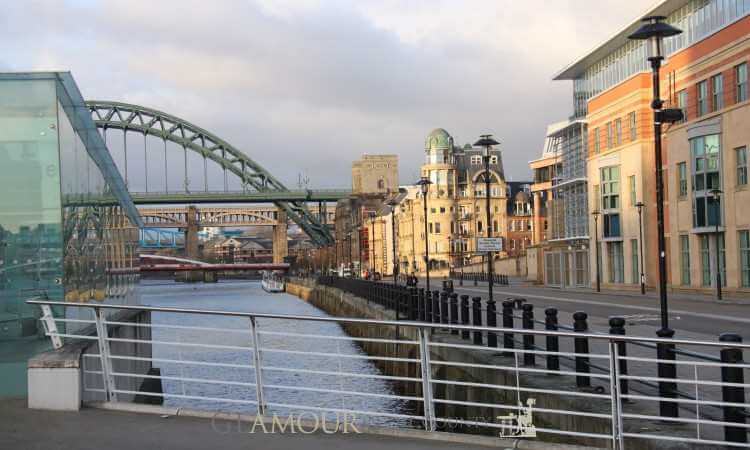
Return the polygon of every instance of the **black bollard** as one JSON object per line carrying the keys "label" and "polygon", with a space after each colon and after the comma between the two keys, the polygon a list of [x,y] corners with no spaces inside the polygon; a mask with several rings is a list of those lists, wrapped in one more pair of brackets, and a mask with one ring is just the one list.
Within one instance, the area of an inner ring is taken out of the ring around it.
{"label": "black bollard", "polygon": [[425,313],[424,321],[430,323],[433,321],[432,306],[433,305],[432,298],[432,291],[425,291],[424,315]]}
{"label": "black bollard", "polygon": [[[506,331],[509,329],[512,329],[514,325],[513,308],[513,302],[510,300],[506,300],[502,302],[502,314],[503,318],[502,322],[503,328],[507,329],[504,333],[504,349],[514,349],[514,333]],[[505,352],[503,356],[513,356],[513,352]]]}
{"label": "black bollard", "polygon": [[417,320],[425,322],[425,295],[424,288],[418,288],[417,290],[418,294],[417,299]]}
{"label": "black bollard", "polygon": [[[524,329],[529,329],[533,330],[534,326],[533,304],[523,304],[522,321],[522,325]],[[524,350],[534,350],[535,344],[535,339],[533,334],[524,334],[523,341]],[[524,352],[524,365],[531,366],[535,365],[535,353]]]}
{"label": "black bollard", "polygon": [[417,303],[418,305],[417,294],[417,289],[413,287],[409,288],[409,312],[408,316],[409,320],[414,321],[418,320],[418,310]]}
{"label": "black bollard", "polygon": [[[722,348],[720,354],[722,363],[728,364],[721,367],[722,382],[729,383],[744,384],[743,368],[731,365],[743,363],[743,353],[741,348]],[[722,386],[722,402],[729,403],[744,404],[745,400],[744,387],[740,386]],[[735,406],[723,405],[723,412],[724,422],[738,423],[744,425],[746,415],[743,406]],[[724,427],[725,439],[728,442],[739,443],[748,443],[747,429],[739,426],[727,426]],[[719,338],[720,342],[742,343],[742,337],[733,333],[722,333]]]}
{"label": "black bollard", "polygon": [[[461,325],[470,325],[469,316],[469,295],[461,295],[461,303],[460,307],[461,311]],[[470,339],[470,330],[462,330],[461,335],[462,339]]]}
{"label": "black bollard", "polygon": [[668,362],[676,360],[676,354],[674,353],[675,345],[667,341],[674,336],[674,330],[668,329],[661,329],[657,331],[657,335],[664,341],[657,343],[657,358],[659,361],[657,364],[657,371],[658,377],[664,380],[658,382],[659,396],[661,398],[659,404],[661,417],[678,417],[679,413],[678,408],[678,403],[668,399],[677,397],[677,383],[667,380],[676,378],[676,364]]}
{"label": "black bollard", "polygon": [[[589,343],[587,338],[580,338],[576,337],[574,340],[574,350],[577,356],[575,358],[575,369],[578,374],[586,374],[590,372],[590,357],[577,355],[589,355]],[[573,314],[574,324],[574,331],[584,333],[588,331],[587,316],[585,312],[578,311]],[[586,375],[576,375],[576,385],[580,388],[591,386],[590,377]]]}
{"label": "black bollard", "polygon": [[440,295],[440,323],[444,324],[448,324],[448,297],[449,293],[447,291],[443,291]]}
{"label": "black bollard", "polygon": [[473,276],[474,286],[477,286],[478,285],[477,278],[477,273],[474,273]]}
{"label": "black bollard", "polygon": [[[454,292],[449,295],[450,313],[450,322],[452,325],[456,325],[459,323],[458,316],[458,294]],[[451,335],[458,335],[458,330],[451,330]]]}
{"label": "black bollard", "polygon": [[[497,319],[496,302],[493,300],[488,300],[486,303],[486,319],[487,327],[493,328],[497,327]],[[488,347],[497,348],[497,334],[493,331],[487,331],[487,341]]]}
{"label": "black bollard", "polygon": [[[549,331],[558,331],[558,318],[557,316],[558,312],[556,308],[547,308],[545,311],[545,329]],[[558,336],[552,335],[548,335],[546,338],[546,350],[550,352],[559,352],[559,340]],[[546,358],[548,370],[559,370],[560,367],[559,362],[559,355],[553,354],[548,354]]]}
{"label": "black bollard", "polygon": [[440,323],[440,292],[436,289],[433,293],[432,301],[433,299],[432,309],[433,317],[432,322],[438,324]]}
{"label": "black bollard", "polygon": [[[618,356],[618,364],[619,368],[618,375],[620,376],[625,375],[626,377],[628,372],[627,367],[627,359],[622,359],[627,356],[626,342],[617,340],[616,345]],[[610,329],[609,333],[612,335],[625,335],[625,319],[621,317],[611,317],[609,320]],[[620,393],[626,395],[628,394],[628,379],[620,379]]]}
{"label": "black bollard", "polygon": [[[478,327],[482,327],[481,310],[481,297],[472,297],[472,304],[473,326]],[[482,345],[483,340],[482,331],[473,331],[473,340],[474,344],[478,345]]]}
{"label": "black bollard", "polygon": [[460,273],[459,282],[459,286],[463,286],[464,276],[463,272]]}

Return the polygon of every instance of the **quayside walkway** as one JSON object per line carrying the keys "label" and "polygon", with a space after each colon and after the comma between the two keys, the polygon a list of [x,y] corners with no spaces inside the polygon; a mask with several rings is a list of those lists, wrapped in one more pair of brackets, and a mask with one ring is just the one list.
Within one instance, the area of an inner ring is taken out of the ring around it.
{"label": "quayside walkway", "polygon": [[[419,430],[405,430],[391,436],[370,433],[326,434],[321,432],[309,434],[278,433],[274,434],[248,433],[249,423],[243,425],[244,432],[238,432],[236,422],[224,422],[204,418],[136,413],[90,408],[84,408],[77,412],[59,412],[27,409],[25,398],[0,402],[0,448],[26,450],[130,450],[134,449],[155,450],[204,450],[208,449],[237,450],[263,449],[268,450],[329,450],[333,448],[352,450],[422,450],[461,449],[514,448],[515,441],[504,441],[474,436],[464,436],[442,433],[444,441],[429,439],[430,434]],[[517,444],[516,448],[523,449],[584,450],[592,448],[523,441]],[[485,445],[476,445],[471,442],[486,439]],[[399,430],[387,430],[394,434]],[[451,443],[445,438],[453,438]]]}

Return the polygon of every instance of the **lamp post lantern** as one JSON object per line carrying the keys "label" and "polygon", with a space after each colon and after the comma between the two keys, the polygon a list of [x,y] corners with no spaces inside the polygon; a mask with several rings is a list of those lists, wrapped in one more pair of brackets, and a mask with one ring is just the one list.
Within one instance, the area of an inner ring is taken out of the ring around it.
{"label": "lamp post lantern", "polygon": [[643,202],[637,202],[635,205],[637,209],[638,213],[639,221],[639,229],[640,261],[640,282],[641,294],[645,296],[645,278],[644,265],[643,242],[643,233],[642,210],[644,206],[645,206]]}
{"label": "lamp post lantern", "polygon": [[596,271],[595,276],[596,288],[596,292],[601,292],[600,285],[601,278],[600,273],[600,268],[599,259],[600,261],[599,252],[598,227],[598,218],[601,213],[598,209],[592,212],[594,219],[594,236],[595,244],[594,242],[595,252],[595,263]]}
{"label": "lamp post lantern", "polygon": [[[486,228],[486,234],[487,238],[491,238],[492,230],[490,195],[490,184],[491,180],[490,163],[492,146],[500,144],[494,139],[491,134],[480,135],[480,139],[473,146],[484,147],[484,153],[483,158],[485,173],[485,180]],[[493,252],[489,251],[487,255],[488,287],[488,302],[493,302],[493,279],[494,263]]]}
{"label": "lamp post lantern", "polygon": [[720,197],[723,192],[719,189],[712,189],[710,193],[714,201],[715,219],[715,235],[716,257],[716,276],[717,300],[722,300],[722,282],[720,260],[719,237],[719,230],[721,219]]}
{"label": "lamp post lantern", "polygon": [[661,312],[661,329],[656,333],[661,337],[670,337],[674,335],[673,331],[669,329],[666,284],[666,256],[664,226],[664,194],[662,160],[662,144],[661,140],[662,124],[676,122],[682,119],[682,111],[678,109],[662,109],[663,102],[660,98],[660,84],[659,71],[664,58],[662,42],[664,38],[680,34],[682,31],[664,22],[665,16],[651,16],[643,19],[643,25],[636,32],[629,36],[630,39],[647,41],[649,55],[648,59],[652,70],[652,77],[653,99],[651,105],[653,109],[655,156],[657,236],[658,248],[659,274],[659,289]]}
{"label": "lamp post lantern", "polygon": [[428,177],[424,176],[416,183],[420,188],[423,199],[424,224],[425,244],[425,257],[426,279],[426,288],[427,292],[430,292],[430,279],[429,246],[428,221],[427,216],[428,207],[427,205],[429,189],[429,185],[432,183]]}
{"label": "lamp post lantern", "polygon": [[395,216],[396,207],[398,203],[395,198],[388,201],[388,205],[391,209],[390,213],[391,217],[391,227],[392,249],[392,266],[393,281],[394,285],[398,285],[398,277],[399,267],[397,258],[396,239]]}

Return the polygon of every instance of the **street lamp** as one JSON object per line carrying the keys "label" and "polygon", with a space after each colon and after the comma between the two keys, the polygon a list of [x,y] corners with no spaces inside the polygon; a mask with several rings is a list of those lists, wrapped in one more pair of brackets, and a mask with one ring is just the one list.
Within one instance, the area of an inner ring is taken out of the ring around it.
{"label": "street lamp", "polygon": [[645,206],[643,202],[638,202],[634,205],[637,208],[639,220],[639,232],[640,254],[640,281],[641,291],[642,295],[645,295],[645,280],[644,265],[643,242],[643,234],[642,211],[643,207]]}
{"label": "street lamp", "polygon": [[[490,166],[490,162],[492,146],[500,144],[490,134],[480,135],[480,139],[473,146],[484,147],[484,155],[483,157],[485,169],[485,190],[486,206],[487,238],[491,237],[492,228],[490,198],[490,183],[491,179]],[[488,301],[493,302],[493,262],[493,252],[489,251],[487,256],[488,260]]]}
{"label": "street lamp", "polygon": [[719,227],[721,219],[720,197],[723,192],[719,189],[712,189],[710,193],[714,201],[715,217],[715,225],[716,229],[715,234],[716,258],[716,274],[717,296],[718,301],[722,299],[720,261],[719,240]]}
{"label": "street lamp", "polygon": [[398,205],[398,202],[393,198],[387,202],[391,209],[391,224],[392,246],[392,263],[393,267],[392,272],[394,285],[398,285],[398,276],[399,268],[397,259],[396,240],[395,217],[396,206]]}
{"label": "street lamp", "polygon": [[429,261],[429,240],[427,216],[427,198],[429,190],[429,185],[432,183],[428,177],[424,176],[416,183],[420,188],[423,199],[424,223],[425,245],[426,280],[426,286],[427,292],[430,292]]}
{"label": "street lamp", "polygon": [[601,277],[600,278],[599,251],[598,228],[598,218],[601,213],[598,209],[592,212],[592,216],[594,217],[594,227],[595,249],[595,254],[596,276],[596,291],[599,292],[601,291],[600,287],[600,283]]}
{"label": "street lamp", "polygon": [[662,50],[662,44],[663,38],[679,34],[683,31],[663,22],[666,18],[662,16],[651,16],[643,19],[644,24],[634,33],[628,37],[635,40],[646,40],[649,52],[648,60],[651,64],[653,96],[651,106],[654,111],[654,129],[657,223],[657,231],[659,266],[659,288],[661,312],[661,328],[656,334],[661,337],[670,337],[674,336],[674,331],[669,329],[666,283],[666,255],[664,229],[664,197],[661,138],[663,122],[670,123],[682,120],[682,111],[678,109],[670,109],[662,110],[663,102],[660,98],[660,88],[659,71],[663,59]]}

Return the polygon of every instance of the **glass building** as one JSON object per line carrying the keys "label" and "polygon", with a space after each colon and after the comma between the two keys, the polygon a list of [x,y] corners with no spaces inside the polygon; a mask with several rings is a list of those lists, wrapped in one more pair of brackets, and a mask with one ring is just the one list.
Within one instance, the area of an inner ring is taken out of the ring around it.
{"label": "glass building", "polygon": [[133,286],[137,283],[137,250],[138,229],[142,224],[124,183],[70,73],[62,72],[0,73],[0,380],[0,396],[24,396],[26,391],[26,363],[29,357],[50,347],[39,320],[39,307],[24,304],[27,299],[38,297],[61,301],[78,302],[137,303],[137,296]]}

